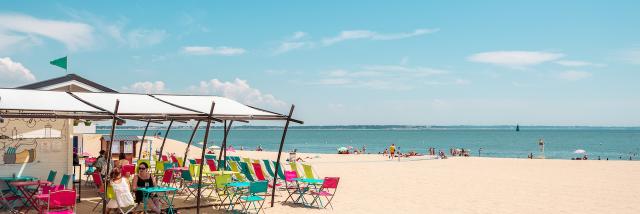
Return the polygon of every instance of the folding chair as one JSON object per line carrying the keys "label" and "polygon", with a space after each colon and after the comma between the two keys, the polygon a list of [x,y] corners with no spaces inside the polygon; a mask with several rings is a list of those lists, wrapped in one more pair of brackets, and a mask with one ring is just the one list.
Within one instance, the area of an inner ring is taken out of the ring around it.
{"label": "folding chair", "polygon": [[289,162],[289,163],[291,170],[295,172],[297,176],[297,177],[302,178],[303,178],[302,173],[300,173],[297,167],[297,163],[295,162]]}
{"label": "folding chair", "polygon": [[52,182],[53,183],[55,179],[57,172],[58,171],[52,170],[51,169],[48,175],[47,180],[48,182]]}
{"label": "folding chair", "polygon": [[[253,204],[253,210],[255,210],[257,214],[258,212],[259,214],[263,206],[265,201],[265,197],[259,196],[258,194],[262,193],[266,193],[268,189],[267,186],[267,181],[259,181],[255,182],[251,182],[249,187],[249,191],[247,196],[242,196],[238,199],[242,204],[243,209],[242,212],[244,213],[248,213],[249,209]],[[256,204],[259,204],[260,206],[256,206]]]}
{"label": "folding chair", "polygon": [[72,190],[59,190],[61,191],[50,192],[48,201],[47,206],[46,212],[42,213],[51,214],[74,213],[75,213],[76,197],[76,192]]}
{"label": "folding chair", "polygon": [[252,182],[255,181],[255,180],[252,175],[250,171],[249,165],[245,162],[240,162],[241,172],[247,180]]}
{"label": "folding chair", "polygon": [[[183,186],[182,190],[186,190],[188,194],[184,201],[187,201],[192,195],[195,199],[197,196],[197,189],[199,188],[204,189],[209,186],[209,184],[203,183],[201,186],[194,180],[189,171],[182,171],[181,177],[182,177],[183,182],[186,182],[181,186]],[[201,197],[205,195],[201,194]],[[195,166],[199,167],[200,166],[194,165]]]}
{"label": "folding chair", "polygon": [[184,158],[180,157],[178,157],[176,158],[178,166],[180,167],[184,167],[183,164]]}
{"label": "folding chair", "polygon": [[[109,184],[107,192],[107,197],[108,201],[115,200],[117,204],[118,208],[117,208],[121,214],[126,214],[131,213],[137,208],[138,204],[135,204],[127,206],[123,206],[116,196],[116,194],[113,188]],[[120,182],[129,182],[125,179],[124,179]]]}
{"label": "folding chair", "polygon": [[297,201],[293,198],[294,194],[299,194],[300,189],[297,184],[295,180],[296,179],[298,178],[296,173],[293,171],[286,171],[284,172],[285,182],[285,188],[288,194],[288,195],[283,202],[284,203],[288,201],[291,198],[293,202]]}
{"label": "folding chair", "polygon": [[60,185],[66,188],[66,186],[67,188],[69,183],[70,177],[70,175],[66,174],[65,173],[61,179]]}
{"label": "folding chair", "polygon": [[122,166],[122,168],[121,172],[123,176],[128,178],[132,175],[135,174],[136,166],[132,164],[128,164],[130,165],[126,165]]}
{"label": "folding chair", "polygon": [[[317,192],[313,191],[309,192],[314,198],[311,204],[313,207],[313,205],[317,200],[320,208],[326,208],[327,206],[331,206],[332,210],[333,208],[331,202],[336,193],[338,184],[340,179],[339,177],[325,177],[323,181],[322,187]],[[322,203],[322,197],[324,197],[327,202],[323,207]]]}
{"label": "folding chair", "polygon": [[215,175],[214,178],[215,181],[213,189],[208,196],[209,198],[213,192],[215,192],[221,202],[221,205],[223,205],[225,200],[228,196],[227,188],[227,184],[232,182],[231,174],[222,174],[218,175]]}
{"label": "folding chair", "polygon": [[85,181],[85,185],[90,185],[92,182],[92,175],[95,170],[95,167],[91,166],[88,166],[87,170],[84,172],[84,176],[86,176]]}
{"label": "folding chair", "polygon": [[104,189],[104,187],[102,184],[102,179],[100,174],[99,171],[95,171],[92,175],[95,186],[98,191],[98,195],[100,198],[100,200],[92,210],[93,211],[101,204],[102,204],[106,197]]}

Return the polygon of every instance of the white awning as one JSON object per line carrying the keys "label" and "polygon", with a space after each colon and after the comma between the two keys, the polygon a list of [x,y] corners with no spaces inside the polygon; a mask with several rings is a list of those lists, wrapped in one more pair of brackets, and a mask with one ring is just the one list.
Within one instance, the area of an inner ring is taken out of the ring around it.
{"label": "white awning", "polygon": [[[242,121],[257,120],[288,120],[287,116],[269,111],[245,105],[227,98],[215,96],[183,95],[162,95],[115,93],[73,92],[67,92],[15,89],[0,89],[0,116],[6,118],[63,118],[86,119],[110,119],[115,110],[116,100],[120,101],[117,114],[121,119],[150,120],[188,120],[193,119],[202,120],[212,116],[220,120],[238,120]],[[215,106],[213,115],[208,115],[213,101]],[[302,121],[290,119],[297,123],[302,123]]]}
{"label": "white awning", "polygon": [[157,98],[186,108],[209,114],[212,102],[215,102],[215,106],[213,114],[215,116],[279,116],[278,114],[256,109],[242,104],[236,101],[227,98],[214,96],[202,96],[180,95],[152,95]]}
{"label": "white awning", "polygon": [[65,92],[53,91],[25,90],[17,89],[0,89],[0,110],[16,110],[39,111],[50,111],[73,112],[104,112],[101,110],[90,106],[74,98]]}
{"label": "white awning", "polygon": [[97,106],[110,112],[114,112],[116,100],[120,100],[118,114],[177,114],[202,114],[200,113],[191,111],[176,107],[156,99],[150,96],[142,94],[109,93],[78,92],[71,92],[81,99]]}

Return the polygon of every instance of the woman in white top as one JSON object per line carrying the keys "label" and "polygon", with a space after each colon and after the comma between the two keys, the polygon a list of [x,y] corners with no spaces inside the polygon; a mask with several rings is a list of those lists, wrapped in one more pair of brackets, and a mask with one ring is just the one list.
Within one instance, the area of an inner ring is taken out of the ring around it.
{"label": "woman in white top", "polygon": [[128,181],[126,179],[122,179],[122,177],[119,169],[115,168],[111,173],[111,186],[113,189],[115,198],[110,200],[108,204],[107,203],[107,208],[114,209],[135,205],[134,199],[131,193]]}

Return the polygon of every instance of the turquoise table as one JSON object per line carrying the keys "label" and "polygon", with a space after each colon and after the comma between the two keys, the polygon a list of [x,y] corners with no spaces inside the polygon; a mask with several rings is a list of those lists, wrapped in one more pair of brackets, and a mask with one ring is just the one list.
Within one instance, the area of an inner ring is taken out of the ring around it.
{"label": "turquoise table", "polygon": [[0,181],[6,182],[5,183],[11,192],[16,195],[20,195],[20,191],[10,184],[11,182],[24,181],[32,181],[37,180],[39,179],[31,176],[21,176],[17,177],[0,177]]}
{"label": "turquoise table", "polygon": [[[140,187],[136,189],[140,191],[141,191],[143,195],[143,201],[144,213],[147,213],[147,208],[148,200],[151,196],[152,194],[157,193],[162,193],[162,195],[160,198],[166,202],[168,206],[169,213],[175,214],[174,213],[173,204],[173,200],[175,196],[175,194],[178,189],[173,187]],[[173,192],[171,199],[169,199],[168,194],[169,192]]]}
{"label": "turquoise table", "polygon": [[232,182],[227,184],[226,185],[226,189],[231,188],[235,190],[231,191],[232,192],[227,191],[227,197],[226,197],[222,200],[221,204],[223,204],[226,199],[229,198],[230,199],[230,203],[228,207],[227,206],[227,210],[233,210],[235,204],[234,199],[236,199],[236,203],[242,194],[241,189],[245,189],[250,187],[250,182]]}
{"label": "turquoise table", "polygon": [[[304,196],[310,189],[312,186],[317,192],[318,188],[318,186],[322,185],[322,184],[324,180],[323,179],[307,178],[295,178],[296,183],[298,187],[296,191],[298,191],[299,195],[299,197],[294,201],[298,204],[300,200],[302,200],[301,204],[305,205],[310,206],[306,200]],[[300,183],[306,184],[306,186],[301,186]]]}

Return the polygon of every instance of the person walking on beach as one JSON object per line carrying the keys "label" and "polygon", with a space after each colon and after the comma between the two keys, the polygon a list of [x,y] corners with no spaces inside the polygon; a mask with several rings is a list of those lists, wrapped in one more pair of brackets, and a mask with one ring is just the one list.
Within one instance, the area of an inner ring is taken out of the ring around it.
{"label": "person walking on beach", "polygon": [[390,157],[389,155],[390,159],[393,159],[395,154],[396,149],[395,144],[393,144],[389,147]]}

